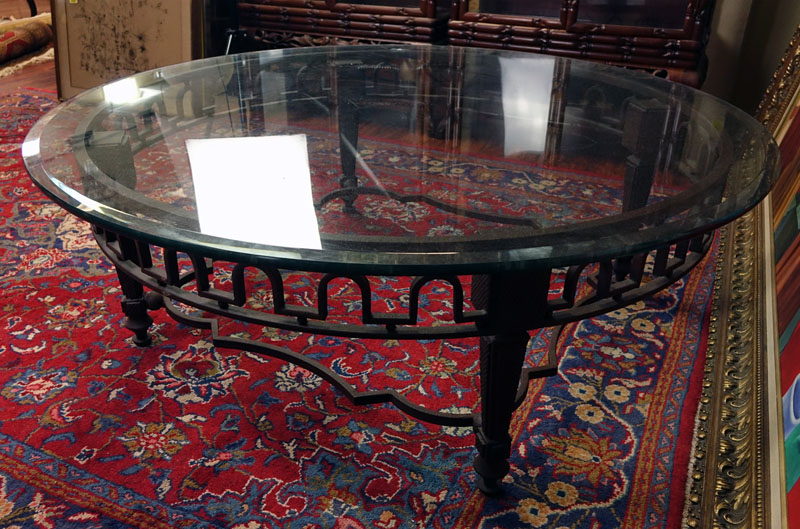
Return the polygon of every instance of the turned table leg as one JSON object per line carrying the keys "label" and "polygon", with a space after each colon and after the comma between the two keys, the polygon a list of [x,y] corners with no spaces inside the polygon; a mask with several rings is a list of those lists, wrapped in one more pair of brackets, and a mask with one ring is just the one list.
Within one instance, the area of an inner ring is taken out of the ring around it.
{"label": "turned table leg", "polygon": [[[116,266],[117,273],[124,297],[121,304],[124,315],[123,325],[134,333],[134,343],[141,347],[149,346],[152,341],[148,330],[153,321],[149,314],[143,286]],[[149,259],[149,252],[145,258],[139,252],[135,241],[122,237],[118,237],[120,251],[123,259],[131,261],[141,266],[143,258]],[[106,233],[107,237],[111,234]]]}
{"label": "turned table leg", "polygon": [[[364,96],[365,73],[363,69],[359,69],[358,65],[342,64],[337,69],[337,82],[336,91],[342,175],[339,182],[343,190],[355,190],[358,185],[358,179],[356,175],[356,165],[358,154],[358,139],[360,120],[360,114],[359,105]],[[345,210],[351,213],[356,211],[354,205],[357,193],[353,191],[343,195]]]}
{"label": "turned table leg", "polygon": [[525,331],[502,335],[482,337],[480,343],[481,403],[481,412],[475,416],[473,425],[478,453],[474,461],[475,470],[480,476],[478,486],[485,494],[494,495],[501,493],[500,482],[509,470],[508,460],[511,450],[511,439],[509,429],[529,337]]}
{"label": "turned table leg", "polygon": [[478,487],[485,493],[493,495],[501,493],[500,483],[509,470],[508,460],[511,450],[511,438],[509,429],[519,386],[529,338],[527,329],[538,327],[546,312],[550,275],[549,269],[524,272],[505,272],[488,275],[473,275],[472,288],[472,300],[475,307],[487,311],[486,328],[493,330],[480,338],[481,412],[475,416],[473,425],[476,437],[477,456],[474,461],[475,470],[480,476]]}
{"label": "turned table leg", "polygon": [[116,270],[124,296],[121,305],[125,317],[122,323],[128,329],[134,333],[133,341],[138,346],[142,347],[149,346],[152,340],[148,332],[149,328],[153,322],[152,318],[148,315],[148,307],[144,295],[144,290],[142,286],[123,272]]}

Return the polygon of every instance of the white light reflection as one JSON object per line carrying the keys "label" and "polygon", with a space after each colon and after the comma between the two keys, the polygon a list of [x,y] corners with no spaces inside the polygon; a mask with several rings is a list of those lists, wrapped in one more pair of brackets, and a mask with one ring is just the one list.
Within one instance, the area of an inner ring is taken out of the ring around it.
{"label": "white light reflection", "polygon": [[305,134],[298,135],[197,139],[186,140],[201,231],[206,234],[241,241],[293,248],[322,249],[311,186],[309,161]]}
{"label": "white light reflection", "polygon": [[139,91],[137,83],[134,78],[125,78],[103,86],[103,92],[105,100],[112,104],[124,104],[134,101],[139,98]]}
{"label": "white light reflection", "polygon": [[555,62],[555,58],[543,57],[522,57],[506,58],[500,57],[502,88],[502,95],[505,131],[504,154],[509,155],[524,152],[541,152],[545,150]]}
{"label": "white light reflection", "polygon": [[27,158],[38,155],[40,151],[40,142],[39,138],[35,138],[35,139],[24,141],[21,147],[21,153],[24,158]]}

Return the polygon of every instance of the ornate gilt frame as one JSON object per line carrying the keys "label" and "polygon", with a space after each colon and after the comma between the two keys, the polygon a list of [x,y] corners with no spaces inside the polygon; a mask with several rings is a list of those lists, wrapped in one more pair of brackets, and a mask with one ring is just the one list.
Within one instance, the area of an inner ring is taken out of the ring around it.
{"label": "ornate gilt frame", "polygon": [[[697,415],[684,518],[685,527],[718,528],[786,528],[786,497],[784,473],[782,421],[778,377],[778,352],[775,313],[775,292],[772,209],[781,210],[783,197],[776,191],[751,212],[723,230],[709,333],[709,345],[700,404]],[[800,27],[791,41],[757,111],[757,116],[774,135],[789,119],[789,110],[800,89]]]}

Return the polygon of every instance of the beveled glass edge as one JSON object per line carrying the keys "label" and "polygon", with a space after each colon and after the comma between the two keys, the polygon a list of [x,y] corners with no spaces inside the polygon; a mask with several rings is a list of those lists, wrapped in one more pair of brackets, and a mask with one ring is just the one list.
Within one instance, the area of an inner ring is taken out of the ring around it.
{"label": "beveled glass edge", "polygon": [[[763,199],[777,175],[778,157],[777,143],[764,128],[761,138],[767,140],[765,147],[765,162],[760,171],[762,184],[766,172],[773,174],[769,185],[740,208],[706,226],[697,226],[689,219],[681,225],[670,225],[678,229],[664,238],[642,237],[630,234],[624,235],[629,242],[619,249],[588,251],[583,247],[597,245],[597,239],[578,244],[571,244],[571,251],[553,255],[553,246],[544,246],[491,251],[459,252],[362,252],[346,250],[320,250],[277,247],[253,243],[227,244],[229,240],[179,228],[170,228],[170,234],[164,234],[159,223],[107,207],[77,193],[71,193],[44,169],[40,153],[23,155],[25,165],[34,182],[51,198],[70,212],[97,226],[159,245],[191,252],[198,252],[216,258],[254,264],[263,262],[307,270],[346,271],[386,274],[417,274],[433,271],[444,272],[475,273],[545,267],[557,267],[630,255],[650,250],[657,246],[690,237],[720,226],[745,213]],[[328,54],[334,48],[342,53],[374,50],[382,52],[387,50],[408,51],[430,46],[399,45],[395,46],[368,45],[349,47],[323,46],[315,48],[265,50],[224,57],[215,57],[183,63],[133,74],[129,78],[151,75],[155,72],[170,75],[197,71],[223,61],[227,64],[254,57]],[[639,72],[632,72],[630,82],[638,84],[649,79],[717,102],[756,133],[762,126],[745,112],[712,95]],[[77,103],[103,87],[98,87],[73,97],[49,112],[34,125],[22,145],[41,141],[42,130],[64,105]],[[616,66],[568,58],[557,58],[562,61],[588,66],[599,73],[625,70]],[[507,55],[529,57],[528,53],[468,48],[446,47],[448,51],[459,49],[488,56]],[[463,259],[453,263],[452,256],[457,253]],[[92,212],[105,211],[102,217],[93,216]],[[603,239],[615,240],[619,235],[611,235]],[[132,220],[140,225],[132,227]]]}

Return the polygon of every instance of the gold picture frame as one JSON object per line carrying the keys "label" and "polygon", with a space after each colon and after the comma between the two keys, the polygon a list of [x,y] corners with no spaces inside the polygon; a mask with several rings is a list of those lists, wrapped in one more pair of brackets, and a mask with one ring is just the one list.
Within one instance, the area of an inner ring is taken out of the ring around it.
{"label": "gold picture frame", "polygon": [[[700,404],[697,414],[684,517],[685,527],[716,528],[787,528],[785,477],[783,454],[783,434],[778,364],[775,264],[773,249],[775,221],[784,214],[800,181],[800,175],[783,172],[769,197],[748,214],[723,229],[709,334],[709,343]],[[756,113],[757,117],[779,141],[789,122],[798,115],[793,110],[800,96],[800,26],[793,37]]]}

